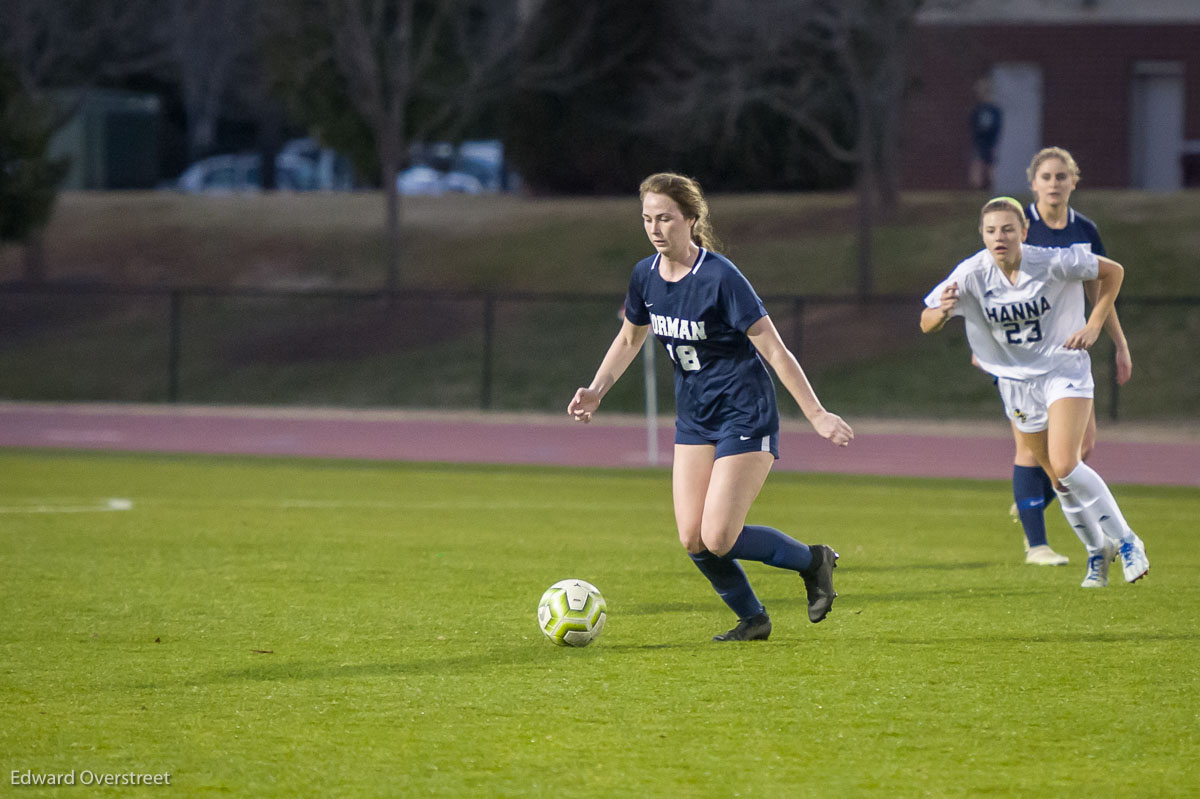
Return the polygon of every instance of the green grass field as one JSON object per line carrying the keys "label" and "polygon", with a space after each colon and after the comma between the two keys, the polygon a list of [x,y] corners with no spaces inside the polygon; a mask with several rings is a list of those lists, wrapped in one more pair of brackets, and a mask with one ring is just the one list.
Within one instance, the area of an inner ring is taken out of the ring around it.
{"label": "green grass field", "polygon": [[[775,474],[750,517],[840,550],[839,599],[825,623],[808,624],[800,579],[756,563],[746,567],[776,626],[770,642],[720,646],[708,640],[733,620],[674,541],[667,472],[490,467],[0,451],[0,606],[0,748],[5,786],[24,773],[170,773],[172,787],[107,787],[108,795],[253,796],[624,797],[1193,796],[1200,792],[1200,695],[1196,667],[1200,594],[1200,551],[1194,537],[1200,490],[1117,486],[1124,511],[1145,539],[1154,567],[1144,582],[1084,592],[1079,548],[1055,513],[1050,538],[1075,561],[1062,569],[1024,567],[1004,483]],[[605,592],[609,623],[599,642],[582,651],[556,648],[537,630],[535,607],[544,588],[567,576],[588,579]],[[21,787],[20,795],[84,795],[61,790]],[[132,501],[130,510],[105,509],[113,498]]]}

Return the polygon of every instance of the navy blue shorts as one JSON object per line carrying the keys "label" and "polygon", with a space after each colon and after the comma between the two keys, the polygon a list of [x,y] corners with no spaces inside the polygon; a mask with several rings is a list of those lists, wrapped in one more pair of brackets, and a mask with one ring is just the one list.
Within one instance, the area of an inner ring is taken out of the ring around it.
{"label": "navy blue shorts", "polygon": [[674,443],[688,445],[708,445],[716,447],[715,458],[757,451],[770,452],[775,459],[779,459],[779,434],[778,430],[766,436],[755,437],[749,436],[732,435],[717,439],[707,437],[676,429]]}
{"label": "navy blue shorts", "polygon": [[996,142],[994,138],[990,140],[975,139],[973,143],[974,156],[985,164],[990,166],[995,164]]}

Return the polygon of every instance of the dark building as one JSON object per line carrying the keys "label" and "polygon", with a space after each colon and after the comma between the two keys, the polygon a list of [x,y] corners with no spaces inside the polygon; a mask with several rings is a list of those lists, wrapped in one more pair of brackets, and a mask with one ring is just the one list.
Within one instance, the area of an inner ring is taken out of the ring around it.
{"label": "dark building", "polygon": [[62,187],[66,189],[149,189],[158,185],[158,149],[160,102],[155,95],[105,89],[92,89],[59,93],[56,97],[60,108],[72,112],[69,120],[52,138],[49,148],[51,157],[68,157],[70,166]]}
{"label": "dark building", "polygon": [[1097,0],[1051,3],[1016,0],[1010,4],[992,3],[975,14],[968,8],[923,16],[914,36],[912,85],[906,105],[901,146],[901,181],[906,188],[953,189],[966,187],[971,148],[969,116],[976,101],[975,88],[980,78],[990,80],[993,100],[1003,111],[1003,124],[996,151],[994,191],[1012,193],[1027,189],[1024,171],[1032,154],[1043,146],[1067,147],[1080,163],[1087,187],[1130,187],[1164,192],[1200,184],[1200,3],[1189,0],[1145,0],[1136,4]]}

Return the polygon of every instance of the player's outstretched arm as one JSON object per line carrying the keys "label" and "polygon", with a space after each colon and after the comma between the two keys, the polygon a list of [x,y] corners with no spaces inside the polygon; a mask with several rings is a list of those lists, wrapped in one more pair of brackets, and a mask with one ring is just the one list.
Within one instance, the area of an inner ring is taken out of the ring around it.
{"label": "player's outstretched arm", "polygon": [[639,326],[624,318],[621,329],[613,341],[590,385],[578,389],[569,404],[567,411],[576,421],[590,422],[593,415],[597,410],[604,396],[626,370],[641,349],[649,330],[649,325]]}
{"label": "player's outstretched arm", "polygon": [[826,410],[821,404],[797,359],[785,345],[769,316],[764,316],[747,329],[747,334],[755,348],[771,366],[817,433],[838,446],[847,446],[854,437],[853,430],[841,417]]}
{"label": "player's outstretched arm", "polygon": [[951,283],[944,288],[940,297],[940,306],[933,308],[925,308],[922,313],[920,321],[922,333],[930,333],[939,331],[950,318],[958,300],[958,283]]}

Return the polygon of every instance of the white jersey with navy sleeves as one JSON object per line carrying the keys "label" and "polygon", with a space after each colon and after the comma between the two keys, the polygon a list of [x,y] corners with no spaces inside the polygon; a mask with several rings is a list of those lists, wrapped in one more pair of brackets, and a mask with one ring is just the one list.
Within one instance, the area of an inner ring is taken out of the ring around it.
{"label": "white jersey with navy sleeves", "polygon": [[1084,298],[1078,283],[1098,277],[1098,260],[1088,244],[1076,244],[1066,248],[1045,248],[1022,244],[1022,259],[1015,284],[1011,284],[986,248],[962,262],[925,297],[927,308],[939,308],[942,291],[950,283],[958,283],[959,299],[951,315],[964,317],[968,342],[982,369],[995,376],[1022,380],[1043,375],[1061,368],[1075,368],[1084,361],[1090,366],[1090,358],[1085,350],[1069,350],[1062,347],[1068,337],[1086,325]]}
{"label": "white jersey with navy sleeves", "polygon": [[634,325],[648,325],[673,359],[677,429],[714,440],[730,436],[763,437],[778,430],[779,420],[773,379],[745,332],[767,313],[758,296],[742,273],[727,258],[702,248],[692,269],[681,279],[670,283],[659,274],[659,254],[640,261],[633,270],[625,304],[625,317]]}

